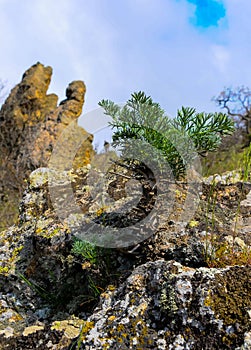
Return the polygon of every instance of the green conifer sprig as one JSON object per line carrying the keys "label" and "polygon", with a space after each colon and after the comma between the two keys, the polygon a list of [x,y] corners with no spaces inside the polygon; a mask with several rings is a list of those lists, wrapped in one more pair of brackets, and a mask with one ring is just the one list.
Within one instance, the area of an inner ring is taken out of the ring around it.
{"label": "green conifer sprig", "polygon": [[[141,142],[133,144],[135,157],[142,152],[146,153],[149,148],[145,147],[142,148],[142,142],[151,146],[151,159],[155,159],[160,168],[162,163],[166,161],[169,165],[175,178],[179,179],[185,176],[187,167],[194,158],[194,150],[200,155],[204,156],[208,152],[215,151],[219,146],[223,136],[230,134],[234,131],[234,123],[228,116],[222,113],[196,113],[196,109],[189,107],[182,107],[177,113],[176,118],[172,119],[168,117],[158,103],[153,102],[152,98],[141,91],[132,94],[130,98],[122,108],[110,100],[103,100],[98,103],[104,109],[104,113],[112,117],[110,125],[114,131],[113,138],[113,142],[115,146],[120,146],[122,153],[128,146],[129,140],[140,140]],[[180,149],[183,150],[181,155]]]}

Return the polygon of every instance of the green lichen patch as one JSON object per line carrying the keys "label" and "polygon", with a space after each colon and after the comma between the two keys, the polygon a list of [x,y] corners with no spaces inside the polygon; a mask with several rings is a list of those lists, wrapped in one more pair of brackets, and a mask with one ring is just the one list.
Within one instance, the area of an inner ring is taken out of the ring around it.
{"label": "green lichen patch", "polygon": [[238,328],[243,331],[247,331],[251,325],[249,310],[251,310],[251,269],[248,267],[242,267],[236,266],[229,269],[225,269],[223,273],[215,273],[215,279],[214,286],[212,286],[211,291],[206,300],[207,305],[209,305],[215,313],[216,317],[222,320],[226,326],[239,324]]}

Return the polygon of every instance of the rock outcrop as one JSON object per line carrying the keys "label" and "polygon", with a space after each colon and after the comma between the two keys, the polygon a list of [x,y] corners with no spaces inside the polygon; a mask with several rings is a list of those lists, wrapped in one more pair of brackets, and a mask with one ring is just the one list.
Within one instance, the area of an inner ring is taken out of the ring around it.
{"label": "rock outcrop", "polygon": [[[110,249],[90,250],[86,255],[72,250],[75,239],[66,222],[60,222],[55,213],[50,197],[47,178],[54,169],[40,168],[31,173],[20,207],[19,224],[1,233],[0,304],[0,348],[7,350],[49,349],[60,350],[77,349],[192,349],[218,350],[226,349],[245,350],[251,347],[251,294],[250,233],[247,222],[250,218],[250,183],[219,184],[214,210],[214,222],[212,226],[208,205],[211,191],[209,185],[204,184],[199,208],[193,220],[186,226],[180,226],[175,220],[175,215],[149,239],[128,250]],[[72,184],[78,204],[86,207],[90,200],[88,182],[89,166],[67,171],[67,178]],[[233,234],[232,229],[238,208],[240,232]],[[184,197],[176,188],[177,204]],[[219,268],[207,267],[214,262]],[[206,253],[212,257],[207,261]],[[65,185],[61,180],[62,192]],[[226,218],[221,217],[225,212]]]}
{"label": "rock outcrop", "polygon": [[[2,107],[0,113],[0,165],[1,169],[0,186],[1,189],[0,218],[1,223],[6,218],[6,225],[13,223],[13,216],[17,211],[17,205],[24,187],[24,180],[28,178],[30,172],[39,167],[47,166],[53,149],[60,135],[65,128],[72,123],[79,133],[81,133],[84,141],[75,161],[75,165],[79,164],[84,165],[89,163],[93,153],[92,142],[92,135],[88,134],[84,129],[77,126],[77,120],[81,113],[83,105],[86,88],[82,81],[71,82],[66,90],[66,99],[58,105],[58,97],[54,94],[47,94],[52,74],[52,68],[37,63],[25,72],[20,83],[14,87]],[[65,154],[70,149],[71,145],[69,141]]]}

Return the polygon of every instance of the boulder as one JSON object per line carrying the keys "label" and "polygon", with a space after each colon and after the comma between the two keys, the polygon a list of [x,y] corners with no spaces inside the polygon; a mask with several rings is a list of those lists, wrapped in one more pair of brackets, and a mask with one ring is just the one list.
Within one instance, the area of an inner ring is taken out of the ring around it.
{"label": "boulder", "polygon": [[208,349],[235,349],[246,342],[246,346],[241,349],[248,349],[251,344],[250,339],[251,331],[251,267],[236,266],[223,269],[215,269],[201,268],[195,269],[185,267],[174,261],[159,260],[138,266],[121,286],[112,292],[108,290],[103,293],[99,304],[92,316],[85,322],[90,326],[81,333],[83,339],[81,349],[85,350],[110,349]]}

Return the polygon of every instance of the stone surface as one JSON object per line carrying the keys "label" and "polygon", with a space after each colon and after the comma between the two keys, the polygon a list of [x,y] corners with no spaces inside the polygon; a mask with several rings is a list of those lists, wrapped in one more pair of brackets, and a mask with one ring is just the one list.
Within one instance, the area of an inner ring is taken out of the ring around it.
{"label": "stone surface", "polygon": [[[82,321],[76,321],[74,314],[80,315],[84,320],[88,317],[98,297],[97,291],[102,290],[115,278],[113,274],[115,269],[122,266],[132,267],[121,257],[121,263],[117,262],[115,251],[105,255],[103,259],[109,259],[107,263],[102,260],[103,250],[97,258],[101,265],[86,263],[85,259],[72,253],[74,238],[67,225],[59,221],[52,205],[48,184],[50,174],[55,175],[55,170],[47,168],[40,168],[32,172],[28,181],[28,186],[23,196],[20,206],[19,224],[0,233],[0,284],[1,288],[0,297],[0,348],[9,349],[45,349],[50,341],[53,349],[64,349],[63,344],[67,343],[78,334]],[[88,166],[56,175],[61,181],[60,195],[64,196],[65,178],[72,183],[77,196],[85,196],[86,177]],[[70,319],[69,324],[66,319]],[[96,284],[99,289],[95,288]]]}
{"label": "stone surface", "polygon": [[58,105],[58,97],[54,94],[47,94],[52,74],[52,67],[46,67],[39,62],[25,72],[20,83],[14,87],[2,107],[0,113],[0,166],[1,170],[0,181],[1,194],[0,203],[0,221],[6,220],[6,226],[12,224],[17,211],[17,205],[25,185],[24,181],[34,169],[48,165],[53,150],[63,130],[67,127],[72,124],[71,128],[72,136],[68,134],[68,140],[67,145],[63,145],[65,154],[70,153],[76,133],[82,138],[83,142],[74,162],[74,166],[81,166],[89,163],[93,154],[92,141],[92,135],[88,134],[85,130],[77,125],[77,118],[81,115],[86,88],[82,81],[71,82],[66,90],[66,99]]}
{"label": "stone surface", "polygon": [[244,343],[244,337],[248,343],[248,332],[251,326],[251,268],[238,266],[221,269],[213,269],[201,268],[197,269],[187,268],[174,261],[167,262],[161,260],[147,263],[136,268],[124,284],[114,291],[107,291],[101,295],[100,303],[92,316],[88,318],[87,323],[91,325],[87,331],[83,333],[82,349],[202,349],[234,349]]}
{"label": "stone surface", "polygon": [[[74,236],[66,223],[58,220],[51,199],[48,184],[51,175],[58,179],[59,200],[64,197],[66,184],[71,183],[77,202],[86,213],[93,205],[87,179],[92,167],[85,167],[58,173],[48,168],[39,168],[31,173],[20,206],[19,224],[0,233],[0,348],[9,350],[36,349],[73,349],[77,343],[84,349],[233,349],[240,350],[249,349],[251,326],[250,322],[251,310],[251,270],[247,255],[250,248],[250,233],[243,235],[242,228],[233,235],[232,229],[239,203],[246,199],[250,190],[248,185],[219,185],[216,192],[217,200],[214,205],[214,223],[208,205],[211,194],[209,185],[204,184],[200,198],[200,204],[193,220],[187,226],[175,221],[179,200],[183,200],[182,187],[177,192],[177,204],[173,213],[155,235],[134,247],[126,249],[99,250],[94,262],[84,256],[73,253]],[[246,213],[239,217],[244,220],[251,216]],[[208,268],[208,263],[219,268]]]}

